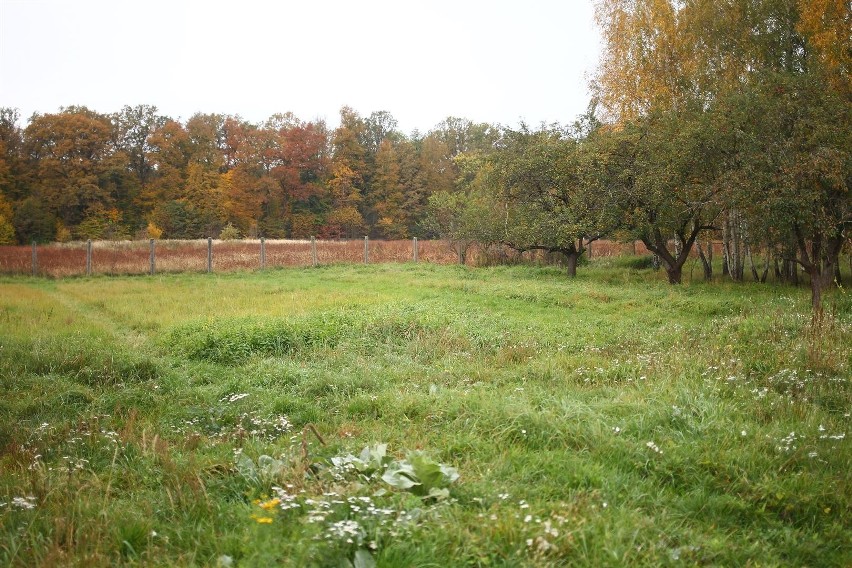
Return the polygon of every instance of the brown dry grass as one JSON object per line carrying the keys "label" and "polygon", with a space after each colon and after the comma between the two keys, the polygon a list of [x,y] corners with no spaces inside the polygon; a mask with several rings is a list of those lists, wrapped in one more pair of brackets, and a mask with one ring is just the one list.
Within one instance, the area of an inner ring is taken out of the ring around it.
{"label": "brown dry grass", "polygon": [[[150,241],[97,241],[92,244],[92,274],[148,274],[150,267]],[[176,272],[204,272],[207,268],[207,240],[162,240],[155,243],[155,269],[157,273]],[[59,278],[86,274],[86,242],[43,244],[37,247],[37,271],[39,275]],[[261,269],[261,240],[218,241],[213,240],[213,271],[220,272]],[[307,266],[312,264],[311,242],[307,240],[265,240],[266,267]],[[317,260],[319,264],[348,263],[364,263],[364,241],[360,239],[334,241],[317,241]],[[413,244],[411,240],[369,240],[369,263],[400,263],[413,261]],[[0,246],[0,274],[30,274],[32,270],[32,246]],[[418,258],[420,262],[440,264],[453,264],[458,262],[458,257],[449,242],[437,240],[418,240]],[[592,258],[634,254],[633,245],[609,241],[595,241],[592,246]],[[480,264],[494,256],[493,251],[485,252],[474,247],[468,254],[468,264]],[[643,244],[636,242],[635,255],[648,254]],[[513,260],[518,254],[509,252],[498,256]]]}

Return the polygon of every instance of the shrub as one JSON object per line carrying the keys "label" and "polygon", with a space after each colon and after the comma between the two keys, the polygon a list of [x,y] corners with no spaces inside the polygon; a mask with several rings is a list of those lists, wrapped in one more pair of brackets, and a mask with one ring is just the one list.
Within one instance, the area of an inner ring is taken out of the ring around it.
{"label": "shrub", "polygon": [[654,269],[654,257],[651,255],[645,255],[647,256],[628,257],[628,259],[624,261],[624,267],[637,270]]}
{"label": "shrub", "polygon": [[55,236],[55,241],[61,243],[70,242],[72,238],[72,233],[61,221],[57,221]]}
{"label": "shrub", "polygon": [[148,238],[153,239],[160,239],[164,231],[153,222],[149,222],[146,229],[147,234]]}
{"label": "shrub", "polygon": [[231,223],[229,222],[221,231],[219,237],[222,240],[233,240],[240,239],[242,236],[240,230]]}
{"label": "shrub", "polygon": [[12,245],[16,244],[15,231],[13,226],[4,216],[0,215],[0,245]]}

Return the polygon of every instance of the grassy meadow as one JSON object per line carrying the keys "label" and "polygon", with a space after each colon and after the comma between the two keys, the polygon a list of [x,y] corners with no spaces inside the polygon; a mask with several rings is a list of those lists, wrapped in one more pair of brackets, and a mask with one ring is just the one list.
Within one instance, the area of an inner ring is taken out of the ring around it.
{"label": "grassy meadow", "polygon": [[0,284],[0,565],[9,566],[574,566],[847,566],[852,564],[852,441],[848,437],[852,407],[852,297],[843,289],[828,295],[825,321],[812,323],[808,287],[694,282],[673,288],[661,273],[631,267],[631,259],[601,259],[581,268],[573,281],[558,269],[515,266],[483,268],[419,264],[326,266],[237,273],[43,279],[4,277]]}

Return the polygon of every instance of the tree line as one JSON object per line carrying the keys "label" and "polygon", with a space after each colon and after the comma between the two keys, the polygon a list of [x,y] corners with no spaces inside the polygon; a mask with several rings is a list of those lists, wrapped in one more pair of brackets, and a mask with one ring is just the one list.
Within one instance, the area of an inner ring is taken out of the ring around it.
{"label": "tree line", "polygon": [[732,278],[797,279],[799,266],[809,276],[815,309],[821,305],[821,292],[835,280],[852,221],[852,93],[849,76],[852,59],[852,4],[840,0],[596,0],[596,17],[605,41],[589,109],[572,124],[506,127],[450,117],[426,134],[402,135],[391,113],[382,111],[363,117],[345,106],[336,129],[283,114],[256,125],[234,116],[197,114],[184,123],[158,115],[156,107],[140,105],[107,116],[79,106],[34,116],[19,130],[14,109],[0,109],[0,242],[81,238],[118,238],[140,234],[173,238],[215,236],[222,233],[272,237],[442,237],[452,240],[461,257],[473,242],[564,254],[571,275],[591,242],[602,237],[642,241],[663,265],[671,283],[680,283],[686,258],[697,252],[707,278],[713,277],[712,239],[723,240],[723,270]]}
{"label": "tree line", "polygon": [[450,116],[427,134],[402,135],[392,114],[382,110],[363,117],[349,107],[340,110],[340,126],[331,130],[321,121],[305,122],[290,114],[278,114],[257,125],[232,115],[197,114],[182,122],[159,114],[155,106],[138,104],[107,115],[82,107],[66,107],[56,113],[34,114],[22,129],[16,109],[0,108],[0,244],[95,239],[216,237],[222,234],[279,238],[370,236],[389,239],[430,235],[423,223],[430,193],[451,190],[457,176],[455,156],[492,142],[497,132],[492,126]]}

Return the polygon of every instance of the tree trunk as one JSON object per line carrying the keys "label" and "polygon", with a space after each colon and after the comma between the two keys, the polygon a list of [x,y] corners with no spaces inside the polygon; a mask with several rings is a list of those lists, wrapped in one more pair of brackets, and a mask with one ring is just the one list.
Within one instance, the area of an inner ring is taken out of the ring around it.
{"label": "tree trunk", "polygon": [[567,262],[567,275],[572,278],[576,276],[577,266],[580,253],[576,252],[566,252]]}
{"label": "tree trunk", "polygon": [[467,248],[463,243],[458,243],[456,249],[457,254],[458,258],[459,265],[466,265],[466,256]]}
{"label": "tree trunk", "polygon": [[[696,240],[696,245],[698,254],[703,266],[704,280],[709,282],[712,278],[712,257],[708,258],[705,254],[701,246],[700,241]],[[712,251],[712,241],[710,244],[710,251]]]}
{"label": "tree trunk", "polygon": [[793,284],[794,286],[798,286],[799,282],[798,271],[798,263],[795,261],[785,257],[782,261],[782,281]]}
{"label": "tree trunk", "polygon": [[754,281],[760,281],[759,275],[753,259],[751,248],[749,245],[746,245],[746,254],[748,258],[752,274]]}
{"label": "tree trunk", "polygon": [[722,223],[722,253],[723,257],[722,266],[722,277],[730,275],[730,258],[729,225],[728,220],[726,215]]}
{"label": "tree trunk", "polygon": [[821,294],[823,285],[822,278],[819,272],[818,266],[814,265],[807,271],[810,277],[810,281],[812,296],[812,307],[814,316],[818,317],[822,315],[822,311]]}
{"label": "tree trunk", "polygon": [[825,255],[822,273],[822,282],[823,287],[828,287],[832,285],[837,286],[841,286],[840,259],[840,255],[843,245],[842,237],[838,236],[827,240],[826,246]]}
{"label": "tree trunk", "polygon": [[736,237],[735,241],[736,259],[736,278],[739,282],[744,280],[745,260],[745,248],[748,236],[746,225],[738,211],[736,211],[733,220],[735,224],[735,233]]}
{"label": "tree trunk", "polygon": [[733,276],[736,281],[743,281],[744,277],[745,259],[743,253],[743,236],[742,225],[740,221],[740,217],[738,213],[736,213],[733,220],[734,224],[734,265]]}
{"label": "tree trunk", "polygon": [[726,213],[723,225],[723,246],[725,257],[725,268],[724,272],[728,275],[735,281],[742,281],[744,273],[743,240],[744,227],[739,214],[737,210],[730,210]]}
{"label": "tree trunk", "polygon": [[654,253],[662,263],[666,271],[668,278],[670,284],[680,284],[682,281],[682,270],[688,258],[689,253],[695,243],[698,234],[702,229],[702,227],[695,225],[687,238],[685,235],[680,235],[678,240],[681,242],[680,252],[676,257],[672,255],[668,248],[668,242],[663,236],[659,229],[654,229],[652,237],[642,238],[643,242],[648,250]]}
{"label": "tree trunk", "polygon": [[818,233],[808,243],[797,225],[794,226],[798,246],[799,262],[805,271],[809,275],[812,294],[812,306],[815,319],[822,317],[822,305],[821,298],[823,288],[829,287],[834,279],[835,271],[835,265],[839,264],[839,256],[843,243],[842,231],[838,230],[836,234],[828,237]]}
{"label": "tree trunk", "polygon": [[682,284],[682,266],[671,266],[667,265],[666,268],[669,284]]}

